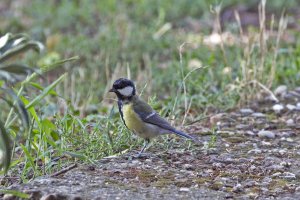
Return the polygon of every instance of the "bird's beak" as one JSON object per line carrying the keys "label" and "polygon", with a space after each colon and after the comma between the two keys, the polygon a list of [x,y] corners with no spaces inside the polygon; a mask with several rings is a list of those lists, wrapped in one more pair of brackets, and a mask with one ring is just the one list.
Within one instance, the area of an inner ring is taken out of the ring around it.
{"label": "bird's beak", "polygon": [[112,88],[108,91],[110,92],[114,92],[117,91],[113,88]]}

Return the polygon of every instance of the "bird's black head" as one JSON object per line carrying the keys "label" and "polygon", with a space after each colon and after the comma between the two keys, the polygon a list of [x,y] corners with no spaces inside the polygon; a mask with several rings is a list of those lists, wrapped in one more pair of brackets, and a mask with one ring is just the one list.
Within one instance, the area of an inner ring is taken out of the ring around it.
{"label": "bird's black head", "polygon": [[123,78],[119,78],[121,79],[117,79],[113,84],[112,89],[109,90],[109,92],[114,92],[117,96],[118,98],[122,100],[129,99],[134,96],[136,92],[134,84],[131,80]]}

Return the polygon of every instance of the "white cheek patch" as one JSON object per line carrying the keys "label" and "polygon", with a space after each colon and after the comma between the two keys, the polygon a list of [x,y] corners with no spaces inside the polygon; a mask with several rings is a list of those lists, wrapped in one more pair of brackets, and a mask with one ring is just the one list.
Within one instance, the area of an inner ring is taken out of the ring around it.
{"label": "white cheek patch", "polygon": [[132,96],[133,88],[134,87],[128,86],[127,87],[120,89],[118,89],[118,91],[121,95],[126,96]]}

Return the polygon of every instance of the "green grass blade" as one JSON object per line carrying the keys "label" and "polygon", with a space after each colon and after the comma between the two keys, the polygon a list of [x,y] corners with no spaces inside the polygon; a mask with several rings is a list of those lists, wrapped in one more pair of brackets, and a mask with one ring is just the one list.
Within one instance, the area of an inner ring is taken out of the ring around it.
{"label": "green grass blade", "polygon": [[[30,107],[32,108],[27,109],[28,111],[34,119],[38,124],[39,128],[40,126],[40,120],[34,108],[35,107]],[[20,96],[20,98],[25,105],[25,109],[29,103],[29,102],[24,96]]]}
{"label": "green grass blade", "polygon": [[14,100],[14,102],[9,101],[8,99],[2,98],[2,99],[8,103],[10,107],[15,109],[21,120],[23,125],[27,131],[29,128],[30,123],[29,120],[29,116],[24,104],[20,99],[14,92],[15,91],[11,90],[0,88],[0,89],[4,91],[11,96]]}
{"label": "green grass blade", "polygon": [[0,123],[0,169],[4,169],[4,173],[6,173],[10,165],[11,159],[11,154],[12,154],[10,146],[10,141],[9,136],[4,127],[4,124],[1,120]]}
{"label": "green grass blade", "polygon": [[65,78],[66,74],[64,74],[61,76],[55,81],[50,85],[45,88],[42,92],[41,94],[40,94],[25,107],[28,109],[29,109],[37,104],[46,96],[51,92],[54,87],[58,84]]}
{"label": "green grass blade", "polygon": [[13,196],[25,199],[29,199],[30,197],[30,195],[16,190],[10,190],[2,189],[4,190],[0,190],[0,193],[7,194],[12,194]]}
{"label": "green grass blade", "polygon": [[[29,82],[30,85],[37,89],[42,91],[44,88],[45,87],[43,87],[39,84],[35,82]],[[48,93],[55,96],[57,96],[59,95],[55,92],[57,91],[52,90]]]}
{"label": "green grass blade", "polygon": [[20,145],[26,156],[28,161],[29,161],[29,163],[34,170],[35,163],[34,165],[34,159],[31,155],[27,148],[22,144],[20,144]]}
{"label": "green grass blade", "polygon": [[58,67],[63,65],[65,63],[73,61],[79,60],[79,56],[75,56],[70,58],[69,58],[62,60],[61,60],[50,65],[42,66],[41,68],[43,73],[50,71]]}

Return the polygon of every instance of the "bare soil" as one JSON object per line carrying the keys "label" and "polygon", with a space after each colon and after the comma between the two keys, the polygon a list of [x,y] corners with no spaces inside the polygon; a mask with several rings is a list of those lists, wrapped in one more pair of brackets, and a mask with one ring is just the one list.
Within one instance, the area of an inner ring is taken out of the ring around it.
{"label": "bare soil", "polygon": [[[177,137],[173,137],[167,148],[158,144],[165,141],[159,139],[155,141],[142,158],[135,158],[136,152],[130,152],[121,156],[104,158],[94,165],[81,165],[55,177],[40,177],[26,184],[10,186],[10,189],[16,189],[31,194],[31,199],[163,199],[275,199],[300,199],[300,127],[299,123],[300,117],[300,90],[287,91],[278,89],[277,94],[280,101],[276,102],[268,97],[254,102],[247,107],[226,113],[221,113],[212,116],[205,122],[199,122],[187,127],[186,130],[203,142],[204,140],[204,145],[198,145]],[[210,126],[217,126],[216,131],[211,131]],[[5,195],[3,199],[11,199],[11,195]]]}

